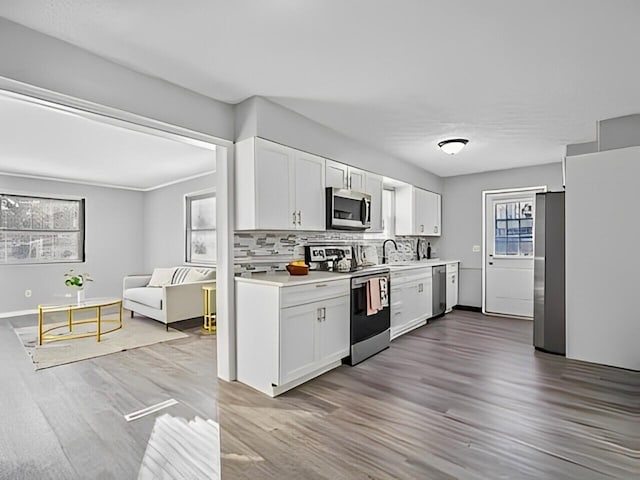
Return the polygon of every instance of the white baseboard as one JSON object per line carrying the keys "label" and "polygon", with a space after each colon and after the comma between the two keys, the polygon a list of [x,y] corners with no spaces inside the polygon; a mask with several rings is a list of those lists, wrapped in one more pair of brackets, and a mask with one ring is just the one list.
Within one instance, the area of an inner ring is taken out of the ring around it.
{"label": "white baseboard", "polygon": [[0,318],[8,318],[27,315],[35,314],[39,313],[37,309],[32,309],[30,310],[25,310],[9,312],[4,313],[0,313]]}

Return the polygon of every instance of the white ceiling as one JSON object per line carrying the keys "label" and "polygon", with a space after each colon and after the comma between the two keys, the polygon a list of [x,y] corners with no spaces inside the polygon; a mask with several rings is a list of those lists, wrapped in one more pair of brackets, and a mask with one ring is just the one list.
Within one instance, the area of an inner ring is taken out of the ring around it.
{"label": "white ceiling", "polygon": [[119,127],[22,100],[0,95],[0,173],[6,173],[59,179],[145,190],[215,170],[215,154],[210,150],[150,134]]}
{"label": "white ceiling", "polygon": [[[560,161],[566,144],[595,140],[595,120],[640,112],[640,2],[636,0],[482,0],[402,0],[396,1],[344,0],[195,0],[179,3],[169,0],[87,0],[81,1],[33,0],[26,2],[0,0],[0,15],[34,29],[62,39],[144,73],[150,74],[224,101],[235,103],[253,95],[264,95],[311,118],[399,158],[403,158],[442,176]],[[455,157],[445,155],[436,148],[437,141],[456,135],[471,139],[468,147]]]}

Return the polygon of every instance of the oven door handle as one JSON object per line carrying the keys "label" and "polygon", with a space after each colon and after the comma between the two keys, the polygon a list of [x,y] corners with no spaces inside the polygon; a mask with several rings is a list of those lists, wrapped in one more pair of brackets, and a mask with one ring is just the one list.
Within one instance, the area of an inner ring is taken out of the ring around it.
{"label": "oven door handle", "polygon": [[352,290],[358,289],[368,282],[369,280],[373,280],[377,279],[378,280],[385,279],[389,282],[389,276],[377,276],[373,277],[367,277],[364,279],[352,280]]}

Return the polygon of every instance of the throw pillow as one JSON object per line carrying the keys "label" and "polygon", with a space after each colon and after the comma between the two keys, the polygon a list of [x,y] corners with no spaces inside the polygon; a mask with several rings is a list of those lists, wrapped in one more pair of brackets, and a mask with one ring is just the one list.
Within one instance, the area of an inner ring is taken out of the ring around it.
{"label": "throw pillow", "polygon": [[152,276],[147,286],[150,287],[161,287],[166,285],[170,285],[174,274],[175,268],[155,268],[153,271]]}
{"label": "throw pillow", "polygon": [[213,280],[215,279],[215,269],[201,269],[191,268],[184,281],[186,283]]}

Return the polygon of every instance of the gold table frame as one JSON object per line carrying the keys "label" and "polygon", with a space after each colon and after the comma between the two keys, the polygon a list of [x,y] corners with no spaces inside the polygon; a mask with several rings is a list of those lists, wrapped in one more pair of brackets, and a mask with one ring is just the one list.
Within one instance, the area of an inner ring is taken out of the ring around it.
{"label": "gold table frame", "polygon": [[215,334],[217,330],[215,309],[216,303],[216,285],[211,286],[202,286],[203,294],[203,330],[209,334]]}
{"label": "gold table frame", "polygon": [[[113,332],[122,328],[122,299],[109,298],[107,299],[89,299],[78,304],[56,305],[38,305],[38,345],[48,342],[90,337],[95,336],[98,343],[101,341],[101,336]],[[59,313],[62,312],[67,312],[67,321],[64,325],[59,325],[44,329],[45,325],[45,315],[52,313]],[[96,331],[78,334],[72,333],[74,325],[88,324],[91,323],[96,323]],[[74,312],[96,310],[96,318],[78,321],[74,321]],[[102,319],[102,308],[118,306],[118,319]],[[62,328],[68,328],[70,334],[60,335],[53,335],[49,333]],[[116,323],[119,325],[109,330],[102,331],[102,323]]]}

